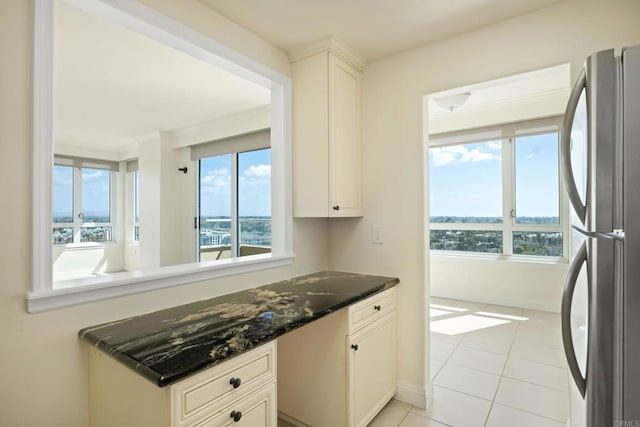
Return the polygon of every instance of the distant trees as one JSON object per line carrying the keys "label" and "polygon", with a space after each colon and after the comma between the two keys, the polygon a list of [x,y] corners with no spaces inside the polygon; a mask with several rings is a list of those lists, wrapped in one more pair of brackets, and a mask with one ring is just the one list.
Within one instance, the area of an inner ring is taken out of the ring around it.
{"label": "distant trees", "polygon": [[496,231],[457,230],[456,230],[431,230],[430,237],[430,248],[437,250],[468,251],[473,252],[496,253],[502,253],[502,232]]}
{"label": "distant trees", "polygon": [[[488,230],[464,230],[456,229],[456,224],[473,224],[502,223],[502,217],[472,217],[439,216],[430,218],[431,223],[446,224],[451,224],[451,229],[445,230],[438,229],[430,231],[430,249],[437,250],[492,253],[503,253],[503,238],[502,231]],[[524,255],[549,256],[563,256],[563,234],[559,232],[527,231],[514,231],[512,235],[513,239],[513,254]],[[520,217],[516,219],[518,225],[525,224],[559,224],[559,217]]]}
{"label": "distant trees", "polygon": [[[479,224],[484,223],[502,223],[503,221],[502,217],[489,217],[467,216],[430,216],[430,223],[447,223],[456,224],[454,223],[463,224],[470,224],[475,223]],[[559,224],[559,217],[556,216],[552,217],[522,217],[520,216],[516,218],[516,224]]]}

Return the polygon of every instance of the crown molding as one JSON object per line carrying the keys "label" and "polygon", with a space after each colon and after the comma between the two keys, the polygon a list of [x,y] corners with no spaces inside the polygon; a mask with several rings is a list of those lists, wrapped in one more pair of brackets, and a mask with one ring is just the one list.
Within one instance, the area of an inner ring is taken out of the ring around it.
{"label": "crown molding", "polygon": [[329,51],[340,57],[342,60],[346,61],[360,72],[363,72],[367,64],[363,57],[361,56],[341,40],[332,35],[319,40],[311,45],[299,50],[290,53],[289,58],[291,62],[295,62],[324,51]]}

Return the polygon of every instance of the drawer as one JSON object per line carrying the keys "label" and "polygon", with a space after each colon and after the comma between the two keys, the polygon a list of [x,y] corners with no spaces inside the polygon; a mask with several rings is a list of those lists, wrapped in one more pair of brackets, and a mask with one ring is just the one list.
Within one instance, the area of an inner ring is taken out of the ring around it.
{"label": "drawer", "polygon": [[251,427],[277,427],[276,385],[274,381],[271,384],[233,403],[217,413],[213,414],[209,417],[193,425],[193,427],[220,427],[224,426]]}
{"label": "drawer", "polygon": [[[172,385],[172,400],[173,426],[181,426],[189,424],[218,411],[225,406],[249,394],[267,383],[276,380],[276,353],[275,340],[198,374]],[[239,386],[234,387],[234,383]]]}
{"label": "drawer", "polygon": [[372,296],[349,307],[349,334],[382,317],[396,308],[396,299],[395,288],[392,288]]}

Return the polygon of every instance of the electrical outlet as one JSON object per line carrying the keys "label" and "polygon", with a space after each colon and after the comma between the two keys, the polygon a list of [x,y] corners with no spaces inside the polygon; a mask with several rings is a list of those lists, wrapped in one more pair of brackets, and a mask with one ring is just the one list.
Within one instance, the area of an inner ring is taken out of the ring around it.
{"label": "electrical outlet", "polygon": [[383,238],[382,227],[378,225],[374,225],[373,228],[373,243],[376,244],[383,244]]}

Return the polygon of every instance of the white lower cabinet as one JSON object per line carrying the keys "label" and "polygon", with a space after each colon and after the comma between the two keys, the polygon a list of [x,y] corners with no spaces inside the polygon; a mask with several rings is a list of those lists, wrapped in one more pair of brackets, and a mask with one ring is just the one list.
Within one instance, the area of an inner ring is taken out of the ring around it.
{"label": "white lower cabinet", "polygon": [[130,370],[109,356],[95,349],[90,351],[90,403],[89,414],[91,427],[133,426],[138,427],[197,427],[209,426],[277,427],[276,392],[276,345],[273,341],[171,385],[160,388]]}
{"label": "white lower cabinet", "polygon": [[396,367],[396,350],[394,345],[396,338],[396,323],[395,312],[392,312],[359,331],[347,337],[349,374],[348,389],[350,406],[349,417],[349,426],[366,426],[393,396],[396,390],[396,371],[388,367]]}
{"label": "white lower cabinet", "polygon": [[392,288],[308,324],[277,339],[277,358],[275,340],[166,387],[158,387],[104,353],[92,348],[89,357],[90,372],[89,425],[93,427],[217,427],[228,426],[251,427],[277,427],[278,415],[295,425],[317,427],[365,427],[396,393],[397,344],[396,295]]}
{"label": "white lower cabinet", "polygon": [[318,427],[353,427],[366,426],[396,393],[397,375],[397,331],[395,287],[323,318],[295,331],[286,334],[278,338],[278,410],[284,419],[296,425]]}
{"label": "white lower cabinet", "polygon": [[194,425],[194,427],[220,427],[227,426],[250,427],[277,427],[276,392],[275,382],[256,392],[234,403],[219,413],[217,413]]}

